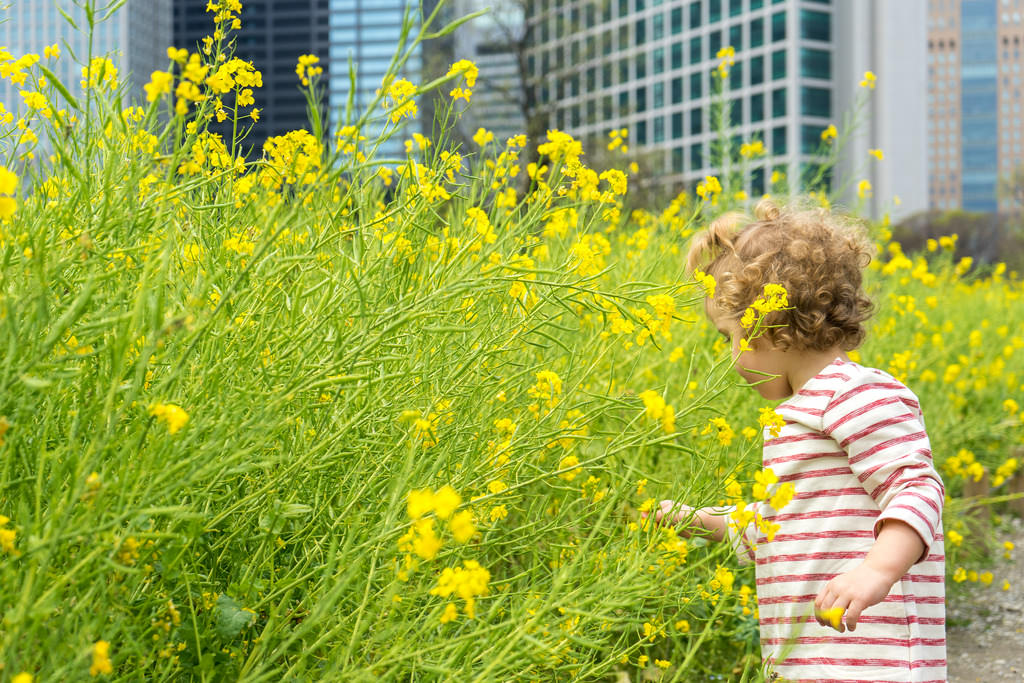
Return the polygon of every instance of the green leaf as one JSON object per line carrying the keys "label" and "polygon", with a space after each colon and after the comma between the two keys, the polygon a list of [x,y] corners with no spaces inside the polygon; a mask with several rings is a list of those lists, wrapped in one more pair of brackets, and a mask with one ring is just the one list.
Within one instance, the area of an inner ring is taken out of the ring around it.
{"label": "green leaf", "polygon": [[242,608],[235,601],[225,594],[221,594],[217,600],[216,613],[216,628],[218,635],[227,640],[232,640],[238,636],[242,630],[252,625],[256,619],[256,614],[250,610]]}

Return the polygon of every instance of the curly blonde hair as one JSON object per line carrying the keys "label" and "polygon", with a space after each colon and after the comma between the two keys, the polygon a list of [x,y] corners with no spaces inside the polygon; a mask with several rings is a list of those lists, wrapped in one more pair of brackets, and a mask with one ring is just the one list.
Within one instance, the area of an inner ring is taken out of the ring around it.
{"label": "curly blonde hair", "polygon": [[874,306],[862,289],[862,270],[870,263],[874,250],[860,221],[825,209],[796,203],[780,207],[766,197],[757,204],[753,218],[742,212],[730,212],[718,218],[692,239],[687,256],[687,267],[690,272],[700,269],[717,280],[712,304],[727,315],[740,319],[745,310],[760,296],[766,283],[780,284],[786,288],[790,308],[768,314],[763,338],[774,347],[786,350],[825,350],[837,346],[847,351],[859,347],[865,336],[864,322],[871,316]]}

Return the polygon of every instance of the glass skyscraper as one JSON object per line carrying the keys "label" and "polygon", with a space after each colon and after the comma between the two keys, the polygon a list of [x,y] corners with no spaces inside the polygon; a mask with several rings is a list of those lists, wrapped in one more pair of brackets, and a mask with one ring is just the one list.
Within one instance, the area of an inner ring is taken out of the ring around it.
{"label": "glass skyscraper", "polygon": [[[816,163],[822,132],[831,124],[839,126],[866,70],[878,71],[886,86],[872,91],[868,132],[855,135],[857,160],[841,163],[826,183],[848,201],[859,202],[856,191],[851,194],[849,180],[871,179],[875,197],[868,200],[870,213],[879,214],[878,195],[900,192],[904,211],[924,208],[926,183],[923,115],[925,0],[835,2],[830,0],[537,0],[529,19],[535,39],[527,61],[551,116],[550,125],[585,139],[585,149],[604,144],[609,130],[628,127],[630,149],[641,153],[660,182],[673,187],[692,187],[705,176],[724,172],[714,155],[716,98],[713,91],[719,50],[730,45],[736,53],[725,84],[727,134],[736,144],[761,139],[767,155],[751,161],[744,185],[751,197],[767,191],[773,171],[785,173],[791,189],[799,189],[806,174]],[[871,165],[868,149],[885,147],[889,165],[901,169],[887,176]],[[919,76],[899,64],[908,60],[919,67]],[[918,123],[908,117],[919,111]]]}
{"label": "glass skyscraper", "polygon": [[[96,23],[91,47],[89,43],[88,23],[83,9],[69,0],[17,0],[7,6],[0,18],[0,46],[5,46],[16,58],[27,53],[43,54],[45,46],[57,44],[61,51],[60,59],[46,64],[74,96],[80,94],[81,68],[92,57],[109,56],[118,68],[121,82],[129,83],[128,98],[144,99],[143,85],[148,82],[153,70],[166,69],[168,62],[166,51],[172,40],[171,26],[172,0],[152,0],[128,2],[107,18],[100,12],[97,17],[105,19]],[[19,88],[7,80],[0,80],[0,100],[8,110],[16,111],[23,104],[18,94]],[[58,8],[66,13],[77,25],[77,30],[65,20]]]}
{"label": "glass skyscraper", "polygon": [[[310,129],[308,106],[295,70],[300,55],[313,54],[320,58],[325,74],[328,70],[326,59],[328,52],[328,0],[297,0],[286,2],[276,2],[265,0],[251,0],[243,3],[241,29],[232,32],[236,40],[235,56],[253,63],[262,76],[263,87],[254,90],[255,106],[261,110],[261,118],[243,144],[244,148],[254,150],[257,158],[266,138],[298,129]],[[203,38],[214,31],[213,14],[206,12],[206,0],[174,0],[174,39],[176,47],[196,51]],[[231,135],[231,129],[222,125],[210,127],[224,135]]]}
{"label": "glass skyscraper", "polygon": [[[418,0],[329,0],[330,15],[329,26],[329,72],[328,99],[333,130],[344,124],[350,93],[352,94],[352,109],[348,117],[353,124],[375,100],[389,65],[397,51],[406,12],[411,9],[410,17],[417,20],[406,44],[408,50],[418,30],[420,13]],[[419,85],[422,73],[422,50],[418,45],[411,55],[400,75]],[[377,157],[405,158],[403,140],[408,136],[395,135],[377,149]],[[373,113],[370,125],[362,129],[361,134],[373,141],[381,131],[386,119],[378,103],[378,109]],[[354,90],[349,70],[350,58],[355,72]]]}

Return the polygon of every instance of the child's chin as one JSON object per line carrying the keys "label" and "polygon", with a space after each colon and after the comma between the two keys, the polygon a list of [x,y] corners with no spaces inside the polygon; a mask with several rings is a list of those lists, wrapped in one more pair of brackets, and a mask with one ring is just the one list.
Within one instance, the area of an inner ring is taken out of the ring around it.
{"label": "child's chin", "polygon": [[792,395],[792,391],[788,390],[788,387],[776,386],[772,383],[766,383],[755,386],[761,396],[767,400],[780,400],[788,398]]}

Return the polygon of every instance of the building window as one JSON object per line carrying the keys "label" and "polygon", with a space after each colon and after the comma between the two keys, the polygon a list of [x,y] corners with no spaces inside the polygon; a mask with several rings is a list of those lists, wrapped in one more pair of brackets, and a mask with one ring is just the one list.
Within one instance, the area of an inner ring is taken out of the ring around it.
{"label": "building window", "polygon": [[742,40],[742,25],[738,24],[729,28],[729,44],[738,52],[743,49]]}
{"label": "building window", "polygon": [[646,63],[647,57],[647,52],[641,52],[635,56],[635,74],[637,79],[642,79],[646,77],[647,73],[647,67]]}
{"label": "building window", "polygon": [[602,111],[603,119],[607,121],[613,118],[614,114],[613,109],[613,100],[611,95],[605,95],[602,99]]}
{"label": "building window", "polygon": [[808,10],[801,10],[800,18],[801,30],[801,37],[805,39],[826,42],[831,42],[831,13]]}
{"label": "building window", "polygon": [[782,11],[772,15],[772,42],[778,42],[786,39],[786,11]]}
{"label": "building window", "polygon": [[630,47],[629,34],[629,25],[624,24],[619,27],[618,34],[618,47],[619,51],[628,49]]}
{"label": "building window", "polygon": [[671,133],[673,139],[681,139],[683,136],[683,116],[682,112],[677,112],[672,114],[671,119]]}
{"label": "building window", "polygon": [[683,32],[683,12],[682,7],[678,7],[671,10],[670,18],[670,22],[672,35],[677,35]]}
{"label": "building window", "polygon": [[602,75],[603,87],[607,88],[613,86],[613,77],[612,64],[607,62],[602,65]]}
{"label": "building window", "polygon": [[690,171],[701,169],[703,168],[703,146],[701,143],[697,143],[691,146],[690,163]]}
{"label": "building window", "polygon": [[729,69],[730,89],[737,90],[742,88],[742,62],[737,62]]}
{"label": "building window", "polygon": [[629,64],[627,58],[619,59],[619,84],[624,84],[629,82]]}
{"label": "building window", "polygon": [[678,69],[682,68],[683,58],[683,44],[681,43],[676,43],[671,46],[671,69]]}
{"label": "building window", "polygon": [[750,118],[751,122],[761,122],[764,118],[764,97],[763,93],[757,93],[759,94],[752,95],[750,101]]}
{"label": "building window", "polygon": [[690,110],[688,115],[690,120],[690,135],[696,135],[703,133],[703,113],[701,107],[697,107]]}
{"label": "building window", "polygon": [[653,53],[653,74],[659,74],[663,72],[665,66],[664,62],[665,62],[664,48],[656,48]]}
{"label": "building window", "polygon": [[762,8],[764,4],[764,0],[750,0],[750,10],[753,11]]}
{"label": "building window", "polygon": [[647,91],[645,86],[636,87],[636,112],[645,112],[647,109]]}
{"label": "building window", "polygon": [[702,40],[701,36],[694,36],[690,42],[690,61],[691,65],[700,63],[702,60]]}
{"label": "building window", "polygon": [[660,108],[664,106],[664,82],[656,82],[653,86],[653,100],[652,107],[656,109]]}
{"label": "building window", "polygon": [[785,50],[780,50],[772,53],[772,79],[777,80],[786,77],[786,54]]}
{"label": "building window", "polygon": [[677,147],[672,149],[672,171],[675,173],[682,173],[684,170],[684,151],[682,147]]}
{"label": "building window", "polygon": [[758,18],[750,22],[750,47],[754,48],[762,46],[764,43],[764,18]]}
{"label": "building window", "polygon": [[689,17],[690,27],[692,29],[699,28],[702,24],[702,1],[698,0],[690,5]]}
{"label": "building window", "polygon": [[653,143],[663,143],[665,138],[665,122],[663,116],[659,116],[654,119],[653,134]]}
{"label": "building window", "polygon": [[729,14],[731,17],[738,16],[743,13],[743,0],[729,0]]}
{"label": "building window", "polygon": [[786,114],[786,102],[787,98],[786,89],[784,88],[772,91],[772,117],[775,118],[784,117]]}
{"label": "building window", "polygon": [[822,143],[821,138],[821,134],[826,127],[819,125],[803,125],[801,128],[801,151],[805,154],[811,154],[816,152]]}
{"label": "building window", "polygon": [[643,44],[646,40],[646,22],[644,19],[640,19],[635,22],[635,38],[637,44]]}
{"label": "building window", "polygon": [[773,128],[772,133],[772,155],[783,155],[787,154],[787,128],[783,126]]}
{"label": "building window", "polygon": [[750,85],[754,86],[763,83],[764,79],[764,60],[763,56],[756,56],[751,58],[750,63]]}
{"label": "building window", "polygon": [[801,72],[801,76],[806,78],[831,79],[831,52],[827,50],[816,49],[812,48],[801,48],[800,54]]}
{"label": "building window", "polygon": [[740,126],[743,122],[743,98],[737,98],[732,100],[731,100],[729,109],[730,115],[730,125],[735,126]]}
{"label": "building window", "polygon": [[626,114],[630,112],[629,105],[629,92],[627,91],[620,92],[618,97],[619,101],[619,115],[621,116]]}
{"label": "building window", "polygon": [[717,54],[722,46],[722,35],[721,31],[712,31],[709,36],[709,50],[708,59],[717,59]]}
{"label": "building window", "polygon": [[709,23],[714,23],[720,21],[722,17],[721,6],[721,0],[709,0]]}
{"label": "building window", "polygon": [[641,120],[636,123],[636,137],[638,145],[643,145],[647,144],[647,124],[646,120]]}
{"label": "building window", "polygon": [[765,194],[765,170],[762,166],[751,170],[751,193],[756,196]]}
{"label": "building window", "polygon": [[680,104],[683,99],[682,77],[678,77],[671,80],[671,98],[672,104]]}
{"label": "building window", "polygon": [[801,113],[805,116],[813,116],[831,118],[831,91],[826,88],[804,87],[801,90]]}
{"label": "building window", "polygon": [[703,73],[699,71],[690,75],[690,99],[693,100],[703,97],[702,79]]}
{"label": "building window", "polygon": [[664,35],[664,15],[660,13],[652,16],[652,40],[660,40]]}

